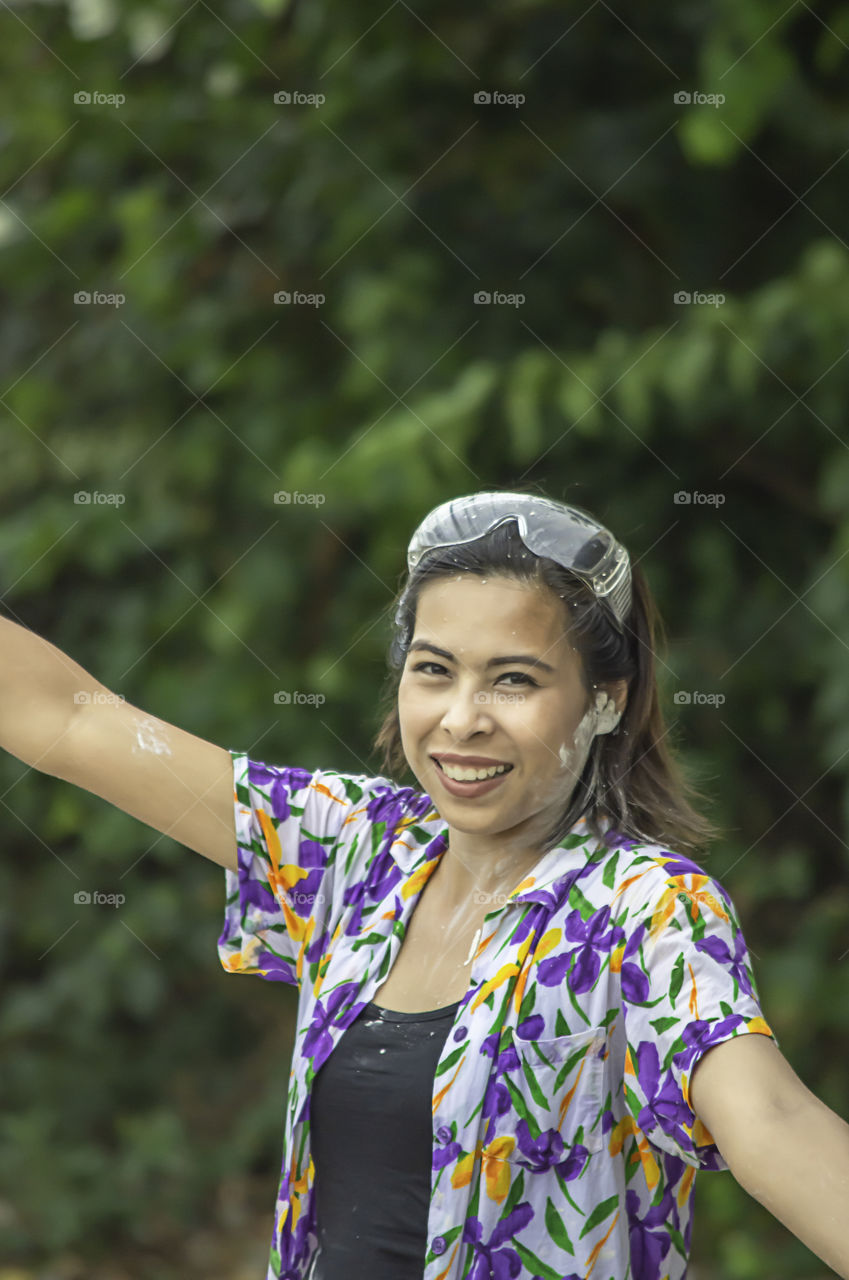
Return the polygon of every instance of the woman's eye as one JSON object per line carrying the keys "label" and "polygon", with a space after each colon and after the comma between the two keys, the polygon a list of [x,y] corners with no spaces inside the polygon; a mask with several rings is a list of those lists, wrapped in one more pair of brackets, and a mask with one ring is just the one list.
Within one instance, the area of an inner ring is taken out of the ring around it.
{"label": "woman's eye", "polygon": [[418,664],[413,667],[413,671],[417,672],[422,671],[426,668],[436,668],[440,671],[445,671],[444,667],[437,663],[432,661],[426,661]]}
{"label": "woman's eye", "polygon": [[[538,682],[525,672],[516,671],[504,673],[499,677],[499,680],[509,680],[521,682],[534,687],[539,687]],[[430,668],[435,669],[435,674],[446,673],[446,668],[440,664],[433,661],[427,661],[416,664],[413,668],[413,672],[424,672]]]}
{"label": "woman's eye", "polygon": [[529,674],[522,672],[510,672],[505,674],[502,678],[516,677],[520,681],[522,681],[534,687],[538,687],[538,683]]}

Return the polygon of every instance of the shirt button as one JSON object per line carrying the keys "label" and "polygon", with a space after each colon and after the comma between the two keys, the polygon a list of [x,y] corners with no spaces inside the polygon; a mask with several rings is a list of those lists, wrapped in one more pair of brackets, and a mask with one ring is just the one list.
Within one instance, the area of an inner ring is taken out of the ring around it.
{"label": "shirt button", "polygon": [[451,1129],[446,1125],[442,1125],[437,1129],[436,1136],[441,1143],[446,1144],[451,1141]]}
{"label": "shirt button", "polygon": [[433,1238],[433,1240],[431,1245],[432,1251],[435,1255],[440,1255],[444,1253],[447,1247],[446,1241],[443,1236],[439,1235]]}

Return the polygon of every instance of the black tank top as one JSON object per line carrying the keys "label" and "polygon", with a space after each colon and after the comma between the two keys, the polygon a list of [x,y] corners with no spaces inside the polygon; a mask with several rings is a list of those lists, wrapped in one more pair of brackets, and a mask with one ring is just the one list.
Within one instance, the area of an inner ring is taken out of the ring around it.
{"label": "black tank top", "polygon": [[346,1030],[314,1079],[310,1111],[311,1143],[315,1172],[316,1217],[319,1252],[311,1280],[421,1280],[425,1264],[433,1147],[432,1100],[435,1070],[460,1001],[436,1010],[413,1013],[388,1010],[370,1002]]}

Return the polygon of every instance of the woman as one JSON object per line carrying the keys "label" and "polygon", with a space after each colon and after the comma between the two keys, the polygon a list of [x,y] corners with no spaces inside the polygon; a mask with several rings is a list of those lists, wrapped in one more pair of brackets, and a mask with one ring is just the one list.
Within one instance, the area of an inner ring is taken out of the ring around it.
{"label": "woman", "polygon": [[299,989],[297,1028],[286,1110],[284,1158],[267,1276],[314,1280],[532,1280],[675,1280],[687,1272],[695,1171],[725,1168],[840,1275],[849,1279],[849,1126],[811,1095],[782,1057],[760,1007],[743,935],[727,892],[688,856],[710,835],[665,747],[653,665],[655,613],[645,580],[614,536],[581,510],[531,495],[500,492],[471,495],[436,508],[416,530],[407,554],[410,576],[395,613],[390,702],[378,739],[388,769],[408,763],[421,788],[401,787],[386,777],[269,766],[207,743],[124,704],[72,694],[108,692],[62,653],[14,623],[2,623],[6,680],[0,729],[5,747],[30,764],[92,790],[226,868],[226,916],[218,950],[225,969],[290,983]]}

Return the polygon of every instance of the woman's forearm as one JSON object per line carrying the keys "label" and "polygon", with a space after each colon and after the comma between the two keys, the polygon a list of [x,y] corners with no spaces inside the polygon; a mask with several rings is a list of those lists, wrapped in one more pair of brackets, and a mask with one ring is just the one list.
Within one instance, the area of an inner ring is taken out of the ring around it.
{"label": "woman's forearm", "polygon": [[100,684],[82,667],[57,647],[30,630],[4,617],[0,617],[0,747],[39,770],[50,774],[61,757],[62,741],[80,696],[100,688]]}

